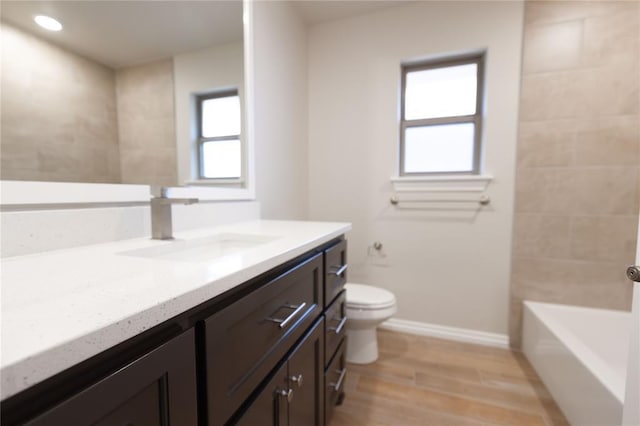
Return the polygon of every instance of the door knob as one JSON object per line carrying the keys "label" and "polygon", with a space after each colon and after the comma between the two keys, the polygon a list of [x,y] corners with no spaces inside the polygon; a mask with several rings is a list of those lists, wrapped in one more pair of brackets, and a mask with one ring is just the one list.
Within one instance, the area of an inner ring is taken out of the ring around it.
{"label": "door knob", "polygon": [[627,277],[632,281],[636,282],[640,282],[640,267],[638,266],[629,266],[627,269],[626,274],[627,272]]}
{"label": "door knob", "polygon": [[302,374],[298,374],[298,375],[291,376],[290,379],[292,382],[296,383],[298,387],[301,387],[303,383],[303,376]]}
{"label": "door knob", "polygon": [[284,389],[282,390],[278,390],[276,393],[280,396],[286,398],[287,402],[291,403],[293,396],[293,389],[289,389],[285,390]]}

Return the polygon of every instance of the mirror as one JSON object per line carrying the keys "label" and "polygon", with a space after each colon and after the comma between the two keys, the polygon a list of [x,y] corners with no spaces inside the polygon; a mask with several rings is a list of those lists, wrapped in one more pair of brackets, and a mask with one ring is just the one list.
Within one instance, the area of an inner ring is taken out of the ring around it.
{"label": "mirror", "polygon": [[[3,1],[2,7],[1,140],[1,180],[143,184],[161,186],[210,185],[247,190],[251,170],[249,113],[246,84],[243,1]],[[198,96],[231,91],[236,89],[241,103],[240,160],[241,177],[233,179],[201,179],[198,167],[202,160],[196,122]],[[32,18],[37,15],[49,15],[63,24],[62,31],[50,32],[37,26]]]}

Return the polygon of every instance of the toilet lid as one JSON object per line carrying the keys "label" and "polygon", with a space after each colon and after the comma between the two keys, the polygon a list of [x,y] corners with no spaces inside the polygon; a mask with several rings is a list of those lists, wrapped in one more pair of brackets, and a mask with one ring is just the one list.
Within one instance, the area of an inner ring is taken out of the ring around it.
{"label": "toilet lid", "polygon": [[392,293],[384,289],[362,284],[350,283],[345,284],[346,292],[347,307],[361,308],[365,309],[384,308],[392,306],[396,303],[395,297]]}

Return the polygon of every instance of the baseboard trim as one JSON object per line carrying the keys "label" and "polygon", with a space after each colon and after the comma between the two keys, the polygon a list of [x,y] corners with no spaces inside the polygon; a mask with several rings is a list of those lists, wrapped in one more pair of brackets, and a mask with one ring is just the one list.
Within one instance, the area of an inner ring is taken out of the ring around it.
{"label": "baseboard trim", "polygon": [[509,349],[508,335],[493,333],[447,326],[419,322],[392,318],[379,325],[381,329],[437,338],[462,342]]}

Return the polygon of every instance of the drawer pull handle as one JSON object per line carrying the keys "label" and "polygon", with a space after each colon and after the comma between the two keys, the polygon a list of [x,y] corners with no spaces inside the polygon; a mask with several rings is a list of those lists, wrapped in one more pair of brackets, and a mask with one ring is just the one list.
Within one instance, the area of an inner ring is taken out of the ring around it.
{"label": "drawer pull handle", "polygon": [[335,383],[331,383],[330,382],[329,387],[333,387],[334,391],[336,391],[336,392],[341,388],[342,384],[343,381],[347,372],[347,368],[343,368],[340,372],[340,370],[335,370],[337,371],[335,372],[340,374],[338,381]]}
{"label": "drawer pull handle", "polygon": [[280,319],[269,317],[267,320],[278,324],[281,329],[287,326],[287,324],[301,312],[306,306],[306,302],[302,302],[299,306],[289,305],[285,305],[284,308],[293,309],[292,313],[284,319]]}
{"label": "drawer pull handle", "polygon": [[345,264],[341,266],[332,266],[331,269],[336,269],[329,272],[332,275],[338,276],[342,276],[345,271],[347,270],[348,266],[348,264]]}
{"label": "drawer pull handle", "polygon": [[291,402],[293,398],[293,389],[290,388],[286,390],[277,390],[276,393],[278,396],[286,398],[287,402]]}
{"label": "drawer pull handle", "polygon": [[290,379],[291,381],[295,383],[296,383],[299,388],[302,387],[303,381],[303,375],[301,374],[297,374],[299,375],[291,376]]}
{"label": "drawer pull handle", "polygon": [[347,318],[346,316],[342,318],[337,327],[331,327],[328,329],[334,331],[336,335],[341,333],[342,330],[347,320]]}

